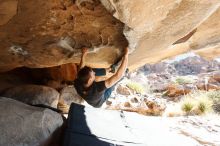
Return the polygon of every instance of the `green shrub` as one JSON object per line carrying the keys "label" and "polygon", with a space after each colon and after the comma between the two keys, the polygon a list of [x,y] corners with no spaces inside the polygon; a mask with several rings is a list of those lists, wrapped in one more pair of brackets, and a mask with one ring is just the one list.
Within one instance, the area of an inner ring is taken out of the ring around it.
{"label": "green shrub", "polygon": [[179,76],[175,78],[174,81],[176,83],[181,85],[186,84],[191,84],[195,82],[195,80],[190,77],[186,76]]}
{"label": "green shrub", "polygon": [[201,113],[205,113],[205,112],[207,108],[206,109],[206,104],[204,102],[200,102],[198,105],[198,109]]}
{"label": "green shrub", "polygon": [[144,88],[141,84],[140,84],[136,82],[130,81],[127,83],[127,87],[133,90],[138,93],[143,94],[144,94],[145,89]]}
{"label": "green shrub", "polygon": [[198,115],[208,113],[212,111],[213,101],[208,95],[209,94],[210,94],[209,92],[205,91],[196,91],[196,92],[189,94],[185,96],[182,102],[182,109],[185,113],[189,114]]}
{"label": "green shrub", "polygon": [[207,94],[207,96],[213,100],[214,102],[218,102],[219,104],[220,100],[220,91],[208,91]]}
{"label": "green shrub", "polygon": [[209,91],[207,94],[208,97],[213,100],[213,104],[212,108],[214,112],[220,114],[220,91]]}
{"label": "green shrub", "polygon": [[212,99],[208,98],[210,97],[205,96],[199,99],[198,100],[197,106],[198,114],[204,114],[209,112],[212,111],[212,107],[213,103]]}
{"label": "green shrub", "polygon": [[187,114],[193,113],[192,112],[195,107],[195,104],[193,99],[189,98],[185,98],[181,103],[181,109]]}

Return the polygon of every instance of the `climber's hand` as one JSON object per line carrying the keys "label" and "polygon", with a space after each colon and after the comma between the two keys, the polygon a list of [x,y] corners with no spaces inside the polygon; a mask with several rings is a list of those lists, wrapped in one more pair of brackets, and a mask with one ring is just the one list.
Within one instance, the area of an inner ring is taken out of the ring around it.
{"label": "climber's hand", "polygon": [[83,55],[88,53],[88,48],[84,48],[83,47],[82,52]]}
{"label": "climber's hand", "polygon": [[128,55],[129,51],[128,47],[126,47],[124,51],[124,55]]}

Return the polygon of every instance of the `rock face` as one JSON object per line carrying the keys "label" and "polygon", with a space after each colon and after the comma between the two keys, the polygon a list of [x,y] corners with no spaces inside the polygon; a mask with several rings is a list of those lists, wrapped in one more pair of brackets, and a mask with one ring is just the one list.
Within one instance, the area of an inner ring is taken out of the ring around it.
{"label": "rock face", "polygon": [[19,86],[11,88],[4,92],[2,96],[15,99],[16,100],[29,104],[35,105],[38,104],[42,104],[47,105],[52,107],[57,108],[58,100],[59,100],[59,96],[60,94],[54,89],[49,87],[37,85],[21,85],[23,86]]}
{"label": "rock face", "polygon": [[63,100],[65,105],[66,103],[69,107],[73,101],[75,103],[81,104],[84,100],[78,95],[74,86],[66,86],[68,87],[64,87],[60,92],[60,100]]}
{"label": "rock face", "polygon": [[206,73],[220,70],[220,63],[214,60],[209,61],[201,57],[197,56],[190,56],[184,59],[171,61],[172,62],[166,62],[166,61],[154,64],[147,64],[142,67],[138,69],[138,72],[142,72],[146,75],[152,74],[153,73],[158,74],[162,74],[170,76],[171,75],[197,75],[202,73]]}
{"label": "rock face", "polygon": [[153,64],[147,64],[140,68],[138,71],[143,72],[145,75],[148,74],[152,73],[163,74],[161,73],[166,74],[175,74],[176,72],[176,70],[173,65],[163,62],[159,62],[161,63]]}
{"label": "rock face", "polygon": [[[124,33],[129,42],[130,48],[135,50],[129,57],[130,68],[136,68],[147,63],[154,63],[162,59],[176,55],[185,52],[189,50],[193,50],[198,53],[209,58],[215,57],[220,55],[219,46],[219,33],[220,20],[219,22],[220,9],[218,9],[220,2],[216,0],[212,1],[206,0],[202,1],[184,0],[170,0],[166,1],[144,0],[139,0],[135,1],[125,0],[116,1],[112,0],[101,0],[104,6],[118,19],[125,23]],[[185,36],[192,36],[185,42],[180,44],[172,45],[178,40]],[[197,28],[196,32],[189,35],[195,28]],[[204,53],[208,51],[208,55]],[[209,17],[212,13],[213,15]]]}
{"label": "rock face", "polygon": [[131,53],[129,59],[129,68],[134,69],[147,63],[154,63],[166,58],[191,50],[209,59],[220,56],[220,34],[218,33],[220,30],[220,0],[205,0],[201,1],[189,0],[170,0],[166,1],[144,0],[138,0],[134,1],[126,0],[98,0],[49,0],[45,1],[37,0],[36,1],[22,0],[2,0],[0,3],[0,15],[4,17],[0,21],[0,71],[4,71],[23,66],[34,68],[49,67],[69,63],[78,63],[81,50],[82,47],[88,47],[90,52],[86,60],[88,65],[95,67],[108,67],[122,56],[123,48],[129,44]]}
{"label": "rock face", "polygon": [[77,66],[75,64],[71,63],[67,64],[60,65],[62,66],[48,68],[47,71],[46,71],[51,80],[62,81],[72,81],[76,78],[77,72]]}
{"label": "rock face", "polygon": [[16,16],[17,10],[18,1],[16,0],[7,0],[9,1],[4,0],[0,2],[2,3],[0,5],[1,13],[1,18],[0,25],[3,25],[6,24],[15,14]]}
{"label": "rock face", "polygon": [[59,102],[57,108],[63,112],[61,113],[65,113],[68,114],[71,103],[83,104],[84,102],[83,98],[78,95],[76,90],[74,86],[70,86],[70,85],[65,87],[60,91],[60,95]]}
{"label": "rock face", "polygon": [[176,69],[178,75],[194,75],[202,73],[205,73],[213,71],[218,71],[220,68],[220,63],[219,63],[215,61],[208,61],[200,57],[194,56],[196,57],[189,57],[178,62],[174,62],[173,64],[175,69]]}
{"label": "rock face", "polygon": [[29,83],[26,78],[27,77],[24,77],[12,74],[6,73],[8,74],[0,74],[0,93],[1,93],[10,88],[21,85]]}
{"label": "rock face", "polygon": [[23,0],[11,0],[4,0],[0,2],[0,8],[1,10],[0,15],[4,17],[0,21],[0,68],[2,71],[21,66],[25,66],[34,68],[55,66],[71,62],[79,62],[79,57],[82,47],[88,47],[90,52],[87,59],[92,66],[107,66],[115,61],[121,54],[120,50],[126,46],[127,42],[122,32],[123,30],[123,24],[118,20],[111,16],[98,0],[83,0],[85,1],[78,0],[74,1],[70,0],[53,0],[43,1],[39,0],[35,1]]}
{"label": "rock face", "polygon": [[8,146],[15,145],[19,146],[26,145],[33,145],[31,146],[40,145],[48,145],[45,143],[48,143],[54,131],[58,129],[63,123],[62,116],[48,109],[39,108],[33,107],[30,106],[14,100],[7,98],[0,97],[0,116],[1,114],[0,123],[0,145]]}

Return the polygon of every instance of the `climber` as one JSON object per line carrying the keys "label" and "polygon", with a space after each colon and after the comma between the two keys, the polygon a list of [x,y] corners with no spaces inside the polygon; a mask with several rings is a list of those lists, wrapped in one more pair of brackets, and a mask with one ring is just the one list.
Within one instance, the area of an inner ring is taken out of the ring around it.
{"label": "climber", "polygon": [[109,78],[103,81],[95,81],[95,75],[105,75],[106,70],[105,72],[103,69],[94,70],[91,68],[87,66],[85,66],[85,58],[87,53],[87,49],[83,49],[80,63],[79,68],[80,69],[77,76],[76,80],[74,81],[74,85],[78,94],[85,100],[86,100],[88,104],[92,105],[94,107],[101,107],[104,102],[109,98],[113,90],[115,85],[123,76],[127,68],[128,60],[128,48],[126,48],[120,66],[119,66],[117,71]]}

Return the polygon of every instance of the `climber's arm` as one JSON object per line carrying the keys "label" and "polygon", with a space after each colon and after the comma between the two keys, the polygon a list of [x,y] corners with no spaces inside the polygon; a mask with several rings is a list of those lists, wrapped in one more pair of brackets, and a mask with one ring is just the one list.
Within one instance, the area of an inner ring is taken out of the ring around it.
{"label": "climber's arm", "polygon": [[84,67],[85,65],[85,58],[87,54],[88,49],[87,48],[83,48],[82,50],[82,54],[80,62],[78,71]]}
{"label": "climber's arm", "polygon": [[125,49],[125,54],[122,60],[122,62],[116,73],[111,77],[105,81],[105,85],[108,89],[109,88],[119,81],[123,76],[126,70],[128,62],[128,48]]}

